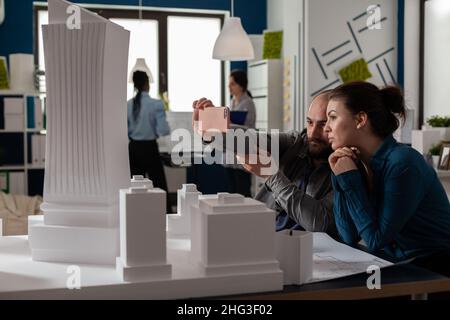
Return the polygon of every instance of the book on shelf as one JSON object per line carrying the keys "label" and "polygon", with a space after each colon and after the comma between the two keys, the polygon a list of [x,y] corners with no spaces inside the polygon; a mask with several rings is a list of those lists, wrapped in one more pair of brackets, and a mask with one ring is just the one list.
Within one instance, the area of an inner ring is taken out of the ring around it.
{"label": "book on shelf", "polygon": [[43,115],[42,102],[40,98],[36,97],[28,97],[27,106],[27,128],[29,129],[33,129],[42,130],[44,127],[44,119]]}
{"label": "book on shelf", "polygon": [[45,141],[46,135],[34,134],[31,138],[32,146],[31,150],[32,160],[32,165],[38,167],[44,166],[45,162]]}
{"label": "book on shelf", "polygon": [[0,171],[0,190],[6,193],[18,195],[26,195],[27,193],[25,182],[25,172],[21,171]]}
{"label": "book on shelf", "polygon": [[0,171],[0,191],[7,193],[9,192],[9,172],[7,171]]}
{"label": "book on shelf", "polygon": [[10,131],[24,131],[24,121],[23,98],[3,98],[4,114],[4,129]]}

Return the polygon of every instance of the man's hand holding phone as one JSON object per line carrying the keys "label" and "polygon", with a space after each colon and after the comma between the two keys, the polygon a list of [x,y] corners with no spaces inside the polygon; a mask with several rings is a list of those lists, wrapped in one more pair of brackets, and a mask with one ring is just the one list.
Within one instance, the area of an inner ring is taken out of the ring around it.
{"label": "man's hand holding phone", "polygon": [[215,107],[211,101],[205,98],[202,98],[193,102],[193,123],[192,123],[194,131],[201,135],[209,140],[215,133],[220,132],[226,132],[230,125],[230,113],[228,107]]}

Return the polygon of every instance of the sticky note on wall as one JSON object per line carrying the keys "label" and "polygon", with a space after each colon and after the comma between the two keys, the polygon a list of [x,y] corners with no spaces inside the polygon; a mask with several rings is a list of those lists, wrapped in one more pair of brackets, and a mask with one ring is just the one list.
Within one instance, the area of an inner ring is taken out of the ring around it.
{"label": "sticky note on wall", "polygon": [[339,74],[343,83],[345,83],[353,81],[363,81],[367,79],[372,77],[372,75],[369,70],[368,65],[368,63],[362,58],[360,59],[355,61],[343,68],[338,71]]}
{"label": "sticky note on wall", "polygon": [[264,32],[263,56],[263,59],[280,59],[281,57],[282,43],[283,38],[283,34],[282,30],[277,32]]}
{"label": "sticky note on wall", "polygon": [[7,65],[5,57],[0,57],[0,90],[5,90],[9,89],[9,82]]}

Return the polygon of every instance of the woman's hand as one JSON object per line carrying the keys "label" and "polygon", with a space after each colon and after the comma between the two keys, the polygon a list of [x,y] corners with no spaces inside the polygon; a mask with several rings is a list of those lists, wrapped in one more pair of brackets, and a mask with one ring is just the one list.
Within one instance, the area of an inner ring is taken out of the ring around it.
{"label": "woman's hand", "polygon": [[357,166],[356,164],[359,160],[358,161],[359,150],[355,148],[344,147],[336,150],[329,157],[329,162],[331,169],[335,175],[338,175],[348,171],[357,170]]}
{"label": "woman's hand", "polygon": [[198,126],[199,114],[199,110],[203,110],[205,108],[210,107],[214,107],[212,101],[208,99],[203,97],[203,98],[194,101],[192,105],[193,108],[192,125],[194,132],[198,132],[201,136],[202,134],[199,130]]}

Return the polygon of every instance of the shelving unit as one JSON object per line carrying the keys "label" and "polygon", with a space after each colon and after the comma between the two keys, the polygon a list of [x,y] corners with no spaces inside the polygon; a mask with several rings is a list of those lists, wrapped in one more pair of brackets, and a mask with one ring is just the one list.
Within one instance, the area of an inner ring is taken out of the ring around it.
{"label": "shelving unit", "polygon": [[264,130],[275,129],[282,130],[283,102],[282,89],[282,70],[283,65],[281,60],[261,60],[249,62],[247,71],[248,75],[248,89],[252,94],[256,109],[256,128]]}
{"label": "shelving unit", "polygon": [[[281,59],[275,60],[256,60],[248,63],[247,73],[248,75],[248,89],[252,95],[256,110],[256,129],[266,131],[273,129],[283,130],[283,125],[282,121],[283,115],[283,65]],[[252,192],[254,196],[262,187],[266,180],[257,176],[253,176],[253,183]]]}
{"label": "shelving unit", "polygon": [[[23,158],[21,163],[0,165],[0,171],[24,172],[25,195],[30,195],[29,175],[30,171],[40,170],[44,170],[45,166],[37,166],[32,163],[29,163],[29,140],[28,136],[34,134],[46,134],[44,128],[40,129],[28,128],[28,114],[27,105],[29,97],[38,98],[43,102],[46,94],[38,92],[26,92],[20,91],[0,90],[0,99],[9,98],[19,98],[23,99],[23,119],[24,123],[23,130],[10,130],[0,129],[0,135],[7,134],[22,134],[22,145],[16,148],[23,148]],[[8,152],[8,148],[4,151]]]}

